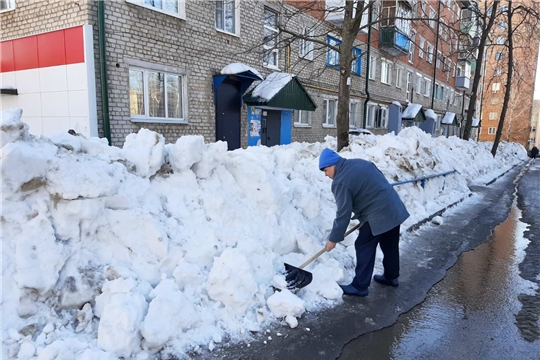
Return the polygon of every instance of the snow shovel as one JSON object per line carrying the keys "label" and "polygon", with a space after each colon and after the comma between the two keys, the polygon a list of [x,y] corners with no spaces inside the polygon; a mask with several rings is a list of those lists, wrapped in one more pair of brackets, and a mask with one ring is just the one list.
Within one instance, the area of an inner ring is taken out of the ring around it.
{"label": "snow shovel", "polygon": [[[285,263],[287,288],[290,290],[300,289],[308,285],[312,282],[313,274],[303,269],[304,268],[324,253],[326,252],[326,248],[324,246],[320,251],[313,256],[304,263],[298,267],[293,266],[289,264]],[[345,233],[344,238],[359,228],[362,224],[361,223],[356,225]]]}

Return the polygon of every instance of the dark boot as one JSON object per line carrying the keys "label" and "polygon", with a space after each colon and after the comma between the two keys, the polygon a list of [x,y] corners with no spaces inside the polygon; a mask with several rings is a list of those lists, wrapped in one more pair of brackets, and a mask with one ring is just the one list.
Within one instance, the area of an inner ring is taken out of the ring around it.
{"label": "dark boot", "polygon": [[355,296],[364,297],[368,295],[370,290],[366,289],[358,289],[351,284],[349,285],[339,285],[343,291],[345,295]]}
{"label": "dark boot", "polygon": [[398,279],[395,279],[389,280],[384,277],[384,275],[374,275],[373,279],[377,282],[384,285],[395,287],[399,286],[399,282]]}

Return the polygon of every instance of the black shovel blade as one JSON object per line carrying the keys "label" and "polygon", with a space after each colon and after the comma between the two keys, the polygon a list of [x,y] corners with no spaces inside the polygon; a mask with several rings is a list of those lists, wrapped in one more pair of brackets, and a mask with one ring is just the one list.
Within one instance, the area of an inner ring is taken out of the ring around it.
{"label": "black shovel blade", "polygon": [[286,276],[287,288],[290,290],[299,289],[309,285],[312,281],[313,276],[312,273],[286,263],[285,262]]}

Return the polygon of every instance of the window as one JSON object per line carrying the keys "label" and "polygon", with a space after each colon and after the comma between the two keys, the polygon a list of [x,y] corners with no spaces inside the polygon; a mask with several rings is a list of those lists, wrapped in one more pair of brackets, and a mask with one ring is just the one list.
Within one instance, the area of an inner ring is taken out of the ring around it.
{"label": "window", "polygon": [[441,59],[442,55],[440,51],[437,51],[436,67],[436,68],[440,68],[441,64]]}
{"label": "window", "polygon": [[239,0],[217,0],[215,4],[216,4],[216,29],[221,30],[228,33],[235,34],[239,34],[239,25],[238,27],[239,19]]}
{"label": "window", "polygon": [[498,37],[496,43],[499,45],[504,45],[505,43],[505,38],[503,37]]}
{"label": "window", "polygon": [[498,97],[494,97],[492,98],[491,99],[491,104],[495,105],[499,104],[499,99]]}
{"label": "window", "polygon": [[278,14],[275,12],[265,7],[264,12],[264,43],[263,47],[264,51],[264,55],[263,64],[268,67],[273,68],[278,68],[278,49],[276,48],[277,42],[278,33],[279,31],[277,27],[278,21]]}
{"label": "window", "polygon": [[185,84],[184,77],[181,75],[152,70],[136,68],[129,68],[129,79],[130,87],[129,91],[130,105],[130,110],[132,121],[148,121],[157,120],[161,122],[178,121],[187,122],[184,109],[185,99]]}
{"label": "window", "polygon": [[126,0],[126,2],[130,3],[150,9],[167,14],[173,16],[185,19],[185,0],[170,0],[166,1],[152,0]]}
{"label": "window", "polygon": [[0,12],[5,12],[13,10],[16,8],[15,0],[0,0]]}
{"label": "window", "polygon": [[[328,48],[326,65],[329,66],[333,66],[337,68],[338,68],[339,64],[340,56],[339,52],[330,48]],[[329,36],[327,36],[327,43],[328,45],[340,48],[341,45],[341,41],[333,37]]]}
{"label": "window", "polygon": [[426,78],[425,79],[425,89],[424,96],[430,96],[431,90],[431,80]]}
{"label": "window", "polygon": [[357,75],[361,75],[361,49],[357,48],[353,48],[353,56],[352,69],[352,73]]}
{"label": "window", "polygon": [[397,88],[401,88],[402,74],[402,69],[398,67],[396,67],[396,86]]}
{"label": "window", "polygon": [[[305,39],[300,39],[299,50],[299,56],[307,60],[313,60],[314,44],[313,42]],[[304,26],[301,30],[301,35],[310,38],[314,35],[313,31],[309,29],[310,28]]]}
{"label": "window", "polygon": [[419,49],[418,56],[423,59],[424,55],[424,53],[425,39],[422,37],[420,37],[419,44]]}
{"label": "window", "polygon": [[369,75],[369,79],[370,79],[374,80],[376,75],[376,68],[377,66],[376,57],[372,55],[370,55],[370,64]]}
{"label": "window", "polygon": [[381,82],[387,84],[391,84],[391,80],[392,62],[388,60],[383,58],[382,60],[381,58]]}
{"label": "window", "polygon": [[493,83],[492,86],[492,92],[494,93],[498,93],[496,92],[500,91],[500,87],[501,83]]}
{"label": "window", "polygon": [[414,44],[416,35],[414,31],[411,31],[410,40],[411,40],[410,43],[408,57],[408,61],[411,63],[413,63],[414,57]]}
{"label": "window", "polygon": [[501,52],[497,52],[495,55],[495,59],[498,61],[501,61],[503,58],[503,54]]}
{"label": "window", "polygon": [[349,126],[352,127],[356,127],[358,126],[357,121],[357,109],[358,103],[356,102],[350,102],[349,111]]}
{"label": "window", "polygon": [[506,27],[506,23],[504,21],[500,21],[498,24],[499,29],[505,29]]}
{"label": "window", "polygon": [[425,85],[423,82],[423,78],[421,74],[419,73],[416,74],[417,80],[416,89],[416,93],[419,94],[423,93],[422,86],[426,86]]}
{"label": "window", "polygon": [[379,108],[378,104],[368,103],[367,107],[366,122],[366,126],[367,128],[371,128],[375,127],[375,124],[379,115]]}
{"label": "window", "polygon": [[444,101],[445,97],[445,87],[441,85],[439,91],[439,100]]}
{"label": "window", "polygon": [[325,117],[323,123],[323,127],[335,127],[336,123],[337,109],[337,100],[327,99],[324,100],[323,113]]}
{"label": "window", "polygon": [[407,76],[406,93],[406,99],[409,101],[413,100],[412,99],[412,74],[411,72],[407,72]]}
{"label": "window", "polygon": [[488,134],[492,135],[496,134],[496,128],[494,127],[489,127],[488,130]]}
{"label": "window", "polygon": [[502,13],[508,11],[508,6],[506,5],[501,5],[500,8],[500,12]]}
{"label": "window", "polygon": [[294,118],[294,125],[300,127],[304,126],[305,127],[311,126],[311,111],[309,111],[295,110],[293,114]]}
{"label": "window", "polygon": [[435,10],[431,7],[430,8],[429,21],[429,25],[431,28],[435,28],[436,20],[436,14]]}
{"label": "window", "polygon": [[427,48],[427,56],[426,61],[429,63],[433,63],[434,51],[434,46],[428,43]]}
{"label": "window", "polygon": [[501,76],[502,72],[502,69],[500,68],[495,68],[494,71],[494,76]]}
{"label": "window", "polygon": [[489,120],[496,120],[497,118],[498,113],[496,112],[490,112],[489,115]]}
{"label": "window", "polygon": [[375,120],[375,128],[385,128],[387,127],[388,113],[388,108],[379,106],[378,115]]}
{"label": "window", "polygon": [[439,84],[435,83],[434,96],[435,99],[438,99],[439,93]]}

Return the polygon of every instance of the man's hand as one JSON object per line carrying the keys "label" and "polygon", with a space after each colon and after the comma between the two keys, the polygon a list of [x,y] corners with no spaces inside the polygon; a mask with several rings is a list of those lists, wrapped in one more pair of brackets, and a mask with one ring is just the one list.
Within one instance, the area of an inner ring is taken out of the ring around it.
{"label": "man's hand", "polygon": [[328,240],[325,247],[326,247],[326,251],[328,252],[335,248],[337,243],[333,242]]}

